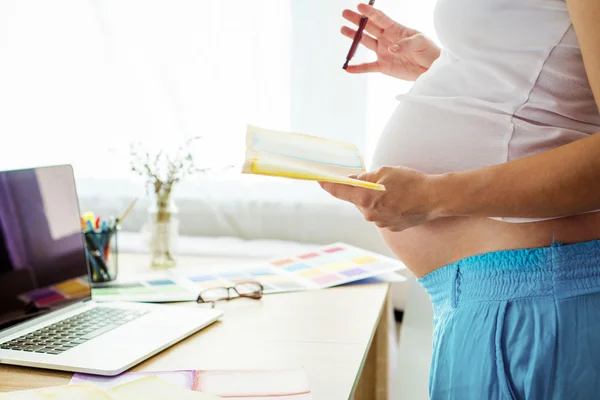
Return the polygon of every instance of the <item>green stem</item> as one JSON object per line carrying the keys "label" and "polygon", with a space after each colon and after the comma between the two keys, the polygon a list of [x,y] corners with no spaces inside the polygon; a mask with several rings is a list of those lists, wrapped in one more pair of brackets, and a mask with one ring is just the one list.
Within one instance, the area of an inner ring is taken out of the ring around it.
{"label": "green stem", "polygon": [[170,221],[171,213],[169,209],[170,197],[170,193],[156,193],[157,209],[157,220],[156,218],[157,223],[168,222]]}

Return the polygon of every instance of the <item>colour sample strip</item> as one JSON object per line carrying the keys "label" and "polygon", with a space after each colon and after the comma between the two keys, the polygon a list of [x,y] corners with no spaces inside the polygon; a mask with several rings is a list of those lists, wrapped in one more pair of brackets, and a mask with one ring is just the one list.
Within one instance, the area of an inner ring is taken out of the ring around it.
{"label": "colour sample strip", "polygon": [[313,278],[312,279],[316,284],[322,285],[329,284],[335,282],[340,282],[341,280],[339,276],[332,274],[329,274],[325,275],[320,275]]}
{"label": "colour sample strip", "polygon": [[358,257],[353,259],[352,261],[358,264],[367,264],[379,261],[377,258],[370,256],[364,256],[362,257]]}
{"label": "colour sample strip", "polygon": [[369,272],[370,271],[360,268],[354,268],[350,269],[344,270],[338,272],[343,275],[348,277],[352,277],[362,275]]}
{"label": "colour sample strip", "polygon": [[332,247],[334,248],[329,248],[324,250],[324,252],[329,253],[334,253],[339,252],[345,250],[343,247]]}
{"label": "colour sample strip", "polygon": [[311,269],[307,269],[297,272],[296,274],[303,277],[312,277],[318,275],[322,275],[324,272],[321,270],[317,268],[309,268]]}
{"label": "colour sample strip", "polygon": [[157,280],[149,281],[147,283],[152,286],[170,285],[174,285],[176,283],[171,280],[165,279],[161,280]]}
{"label": "colour sample strip", "polygon": [[344,261],[340,262],[336,262],[328,264],[322,266],[322,268],[332,271],[337,271],[349,269],[353,268],[355,265],[354,263],[347,261]]}
{"label": "colour sample strip", "polygon": [[305,260],[306,259],[310,259],[314,258],[319,257],[319,254],[314,252],[306,254],[304,254],[299,256],[298,258],[301,259]]}
{"label": "colour sample strip", "polygon": [[290,259],[282,259],[284,260],[280,260],[272,262],[271,264],[275,266],[282,266],[293,263],[294,261]]}
{"label": "colour sample strip", "polygon": [[286,271],[292,272],[301,270],[311,268],[309,265],[305,264],[293,264],[291,265],[290,265],[283,267]]}

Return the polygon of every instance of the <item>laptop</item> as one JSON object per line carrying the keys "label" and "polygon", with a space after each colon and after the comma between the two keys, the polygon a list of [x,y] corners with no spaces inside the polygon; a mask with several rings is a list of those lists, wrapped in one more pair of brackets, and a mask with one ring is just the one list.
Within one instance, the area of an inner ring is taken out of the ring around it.
{"label": "laptop", "polygon": [[97,303],[92,299],[88,276],[88,268],[80,222],[80,213],[73,172],[69,165],[0,172],[0,363],[103,375],[116,375],[214,322],[222,315],[222,311],[197,307],[121,302]]}

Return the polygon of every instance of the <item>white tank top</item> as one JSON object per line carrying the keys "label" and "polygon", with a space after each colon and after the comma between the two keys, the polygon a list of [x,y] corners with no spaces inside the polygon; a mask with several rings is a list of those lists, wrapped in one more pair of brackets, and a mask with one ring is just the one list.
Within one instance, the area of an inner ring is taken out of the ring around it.
{"label": "white tank top", "polygon": [[[443,46],[441,57],[416,82],[408,94],[399,96],[400,102],[385,128],[374,155],[374,168],[385,165],[405,166],[430,174],[461,171],[502,163],[561,146],[600,131],[600,115],[587,79],[578,43],[564,0],[438,0],[435,11],[435,27]],[[495,218],[510,222],[529,222],[543,219]]]}

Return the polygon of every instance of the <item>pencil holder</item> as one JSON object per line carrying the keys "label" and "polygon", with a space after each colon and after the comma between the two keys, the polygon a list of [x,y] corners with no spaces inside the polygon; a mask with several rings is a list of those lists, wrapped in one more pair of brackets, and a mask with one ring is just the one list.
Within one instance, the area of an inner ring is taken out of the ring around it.
{"label": "pencil holder", "polygon": [[117,225],[109,229],[95,230],[93,229],[84,231],[84,235],[86,247],[86,252],[87,260],[89,265],[90,277],[91,282],[95,283],[108,282],[116,279],[118,272],[118,232],[121,226]]}

